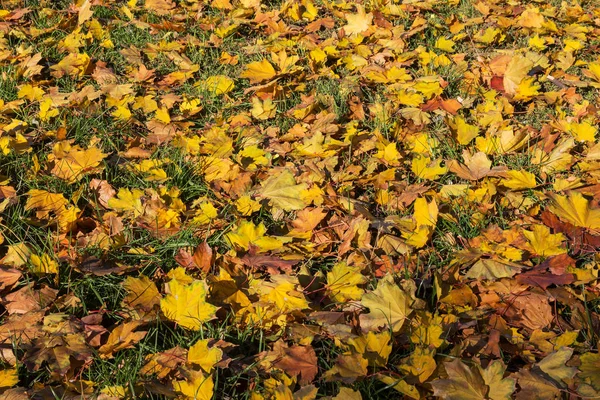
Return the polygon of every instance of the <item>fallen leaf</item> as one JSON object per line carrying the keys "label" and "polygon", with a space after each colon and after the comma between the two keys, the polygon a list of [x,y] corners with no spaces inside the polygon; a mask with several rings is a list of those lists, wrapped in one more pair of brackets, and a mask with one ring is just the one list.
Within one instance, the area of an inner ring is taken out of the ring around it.
{"label": "fallen leaf", "polygon": [[304,385],[312,382],[318,372],[317,361],[317,357],[314,349],[310,346],[290,346],[292,347],[282,349],[281,354],[273,364],[274,367],[281,369],[291,376],[298,376],[300,384]]}
{"label": "fallen leaf", "polygon": [[98,349],[99,353],[102,358],[113,358],[115,353],[121,350],[133,347],[146,336],[147,331],[135,331],[141,324],[140,322],[135,321],[131,322],[127,322],[119,325],[113,329],[110,333],[106,343]]}
{"label": "fallen leaf", "polygon": [[286,211],[299,210],[305,208],[307,204],[302,199],[301,194],[307,187],[305,183],[297,184],[295,179],[290,171],[286,170],[274,174],[261,183],[261,188],[257,193],[262,197],[268,199],[272,206]]}
{"label": "fallen leaf", "polygon": [[380,328],[388,327],[394,332],[398,332],[411,312],[411,308],[412,300],[409,294],[405,292],[398,286],[388,280],[382,279],[375,290],[364,294],[361,300],[361,305],[371,311],[367,314],[361,314],[360,319],[362,329],[369,330],[376,330]]}
{"label": "fallen leaf", "polygon": [[204,282],[196,280],[189,284],[183,284],[176,280],[169,281],[169,293],[160,302],[160,307],[165,316],[170,320],[175,322],[185,328],[192,330],[199,330],[204,323],[214,318],[216,307],[206,302],[206,291]]}
{"label": "fallen leaf", "polygon": [[487,398],[489,389],[479,371],[471,369],[458,359],[451,362],[447,362],[443,364],[449,379],[438,379],[431,382],[434,391],[434,395],[444,399],[455,400],[479,400]]}

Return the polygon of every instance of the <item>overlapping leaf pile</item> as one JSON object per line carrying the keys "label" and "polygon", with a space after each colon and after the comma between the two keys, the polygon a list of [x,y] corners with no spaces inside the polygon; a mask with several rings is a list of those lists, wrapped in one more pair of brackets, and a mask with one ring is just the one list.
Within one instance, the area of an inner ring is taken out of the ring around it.
{"label": "overlapping leaf pile", "polygon": [[600,284],[598,277],[600,238],[600,145],[598,139],[600,68],[600,6],[597,2],[473,0],[378,1],[252,0],[6,1],[0,11],[0,282],[2,313],[0,325],[0,387],[5,398],[232,398],[271,399],[358,398],[531,399],[600,398]]}

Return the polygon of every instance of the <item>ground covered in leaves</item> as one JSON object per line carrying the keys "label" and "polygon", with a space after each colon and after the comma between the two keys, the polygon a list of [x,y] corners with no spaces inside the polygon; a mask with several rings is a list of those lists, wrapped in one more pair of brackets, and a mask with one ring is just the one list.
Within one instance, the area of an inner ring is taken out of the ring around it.
{"label": "ground covered in leaves", "polygon": [[600,71],[600,6],[596,1],[414,0],[219,0],[39,1],[4,0],[0,14],[0,397],[11,399],[149,398],[220,399],[508,399],[599,398],[600,266],[600,144],[598,138]]}

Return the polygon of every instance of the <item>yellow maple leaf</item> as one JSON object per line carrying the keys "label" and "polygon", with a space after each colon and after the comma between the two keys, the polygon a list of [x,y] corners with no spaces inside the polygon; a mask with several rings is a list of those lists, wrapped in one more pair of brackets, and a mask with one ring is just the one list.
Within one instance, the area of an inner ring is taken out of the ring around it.
{"label": "yellow maple leaf", "polygon": [[32,272],[36,274],[54,274],[58,273],[58,263],[52,258],[47,254],[43,254],[39,256],[35,254],[31,254],[30,261],[33,267]]}
{"label": "yellow maple leaf", "polygon": [[[449,322],[455,322],[456,318],[457,317],[445,315],[446,316],[433,315],[429,312],[419,313],[411,320],[412,328],[410,338],[411,342],[421,346],[433,348],[438,348],[445,343],[444,336],[444,330],[442,327],[444,321]],[[465,301],[465,297],[461,294],[459,301],[462,305]],[[443,302],[448,297],[444,297],[440,300]]]}
{"label": "yellow maple leaf", "polygon": [[324,64],[327,60],[328,58],[327,53],[320,48],[317,47],[309,52],[309,57],[316,65],[320,65]]}
{"label": "yellow maple leaf", "polygon": [[7,250],[5,256],[0,260],[0,264],[11,266],[17,268],[21,267],[25,265],[31,254],[31,250],[27,244],[23,242],[15,243],[14,244],[6,245]]}
{"label": "yellow maple leaf", "polygon": [[274,171],[266,180],[262,182],[259,192],[260,196],[268,199],[273,207],[287,211],[300,210],[306,207],[306,203],[301,198],[302,191],[308,188],[305,183],[297,184],[294,175],[288,169],[281,171]]}
{"label": "yellow maple leaf", "polygon": [[140,308],[144,310],[151,310],[154,306],[159,304],[161,297],[155,283],[149,278],[149,277],[142,275],[138,278],[128,276],[122,284],[123,288],[128,292],[122,302],[125,305],[132,308]]}
{"label": "yellow maple leaf", "polygon": [[165,107],[161,107],[156,110],[154,119],[155,119],[159,121],[164,124],[169,124],[171,121],[171,117],[170,117],[168,109]]}
{"label": "yellow maple leaf", "polygon": [[518,91],[519,85],[527,76],[534,64],[533,62],[524,56],[520,55],[515,55],[508,64],[505,71],[503,81],[504,88],[507,93],[514,96]]}
{"label": "yellow maple leaf", "polygon": [[539,94],[539,89],[541,89],[541,85],[535,81],[536,77],[526,77],[518,84],[514,98],[514,100],[521,101],[527,101],[531,99]]}
{"label": "yellow maple leaf", "polygon": [[296,289],[299,285],[296,277],[281,274],[281,275],[271,275],[271,282],[258,280],[254,282],[255,288],[260,295],[261,301],[273,305],[278,313],[284,313],[296,310],[300,310],[308,308],[308,302],[302,293]]}
{"label": "yellow maple leaf", "polygon": [[260,166],[265,166],[269,164],[269,159],[267,156],[267,152],[260,148],[256,145],[252,145],[243,148],[238,154],[239,161],[242,166],[248,171],[252,171],[256,170]]}
{"label": "yellow maple leaf", "polygon": [[417,346],[406,362],[400,365],[401,370],[414,376],[421,382],[425,381],[430,377],[437,367],[434,357],[435,353],[433,349]]}
{"label": "yellow maple leaf", "polygon": [[533,226],[531,231],[523,230],[523,234],[527,239],[532,249],[534,254],[541,256],[551,256],[566,253],[567,250],[561,246],[566,239],[562,233],[555,234],[551,234],[550,230],[547,226],[537,224]]}
{"label": "yellow maple leaf", "polygon": [[[420,400],[422,396],[418,389],[415,386],[408,383],[403,379],[397,379],[399,378],[381,374],[377,378],[379,381],[392,388],[403,395],[407,398],[416,400]],[[351,400],[346,397],[341,397],[338,399],[335,400]],[[360,396],[357,400],[361,400]]]}
{"label": "yellow maple leaf", "polygon": [[506,172],[507,177],[501,181],[501,184],[506,187],[515,190],[529,189],[537,186],[534,174],[527,171],[520,169],[522,170],[511,170]]}
{"label": "yellow maple leaf", "polygon": [[589,352],[584,354],[580,356],[581,364],[578,368],[580,370],[579,377],[589,379],[589,381],[596,390],[600,390],[600,384],[597,379],[600,374],[600,354],[596,353]]}
{"label": "yellow maple leaf", "polygon": [[551,196],[552,201],[548,208],[549,211],[555,214],[561,219],[576,226],[592,229],[600,229],[600,209],[596,208],[592,209],[589,205],[589,201],[579,192],[570,192],[568,196],[564,196],[555,194]]}
{"label": "yellow maple leaf", "polygon": [[585,46],[584,42],[580,41],[581,40],[571,39],[566,38],[562,40],[565,46],[564,49],[565,52],[572,52],[580,50],[584,48]]}
{"label": "yellow maple leaf", "polygon": [[392,166],[396,166],[400,165],[399,161],[401,158],[401,153],[397,150],[395,141],[385,145],[382,144],[378,145],[379,152],[374,156],[377,158],[383,159],[387,164]]}
{"label": "yellow maple leaf", "polygon": [[412,139],[412,143],[407,144],[411,152],[421,154],[426,156],[432,154],[435,149],[439,146],[439,140],[424,132],[417,135]]}
{"label": "yellow maple leaf", "polygon": [[434,198],[429,204],[424,197],[423,199],[422,197],[415,200],[414,205],[414,212],[413,216],[417,224],[417,227],[426,226],[435,227],[437,222],[438,214],[438,207]]}
{"label": "yellow maple leaf", "polygon": [[40,100],[44,96],[45,92],[42,88],[28,84],[23,84],[20,88],[17,94],[17,98],[25,98],[31,101]]}
{"label": "yellow maple leaf", "polygon": [[422,248],[428,242],[431,237],[433,230],[431,227],[425,226],[418,226],[414,231],[406,232],[402,232],[402,237],[406,239],[406,244],[407,244],[416,248]]}
{"label": "yellow maple leaf", "polygon": [[259,83],[261,82],[270,80],[276,76],[277,74],[272,64],[266,59],[261,59],[263,60],[250,63],[246,65],[246,70],[241,73],[240,77],[249,79],[251,84]]}
{"label": "yellow maple leaf", "polygon": [[40,109],[39,114],[39,118],[43,121],[48,121],[59,114],[59,110],[55,106],[51,98],[49,97],[45,97],[40,101],[39,105]]}
{"label": "yellow maple leaf", "polygon": [[248,216],[257,211],[260,210],[261,206],[260,203],[254,200],[248,195],[244,195],[235,201],[235,205],[237,210],[244,216]]}
{"label": "yellow maple leaf", "polygon": [[537,33],[535,36],[529,38],[528,43],[529,47],[535,50],[540,51],[544,50],[547,48],[546,43],[546,41],[544,37],[540,37]]}
{"label": "yellow maple leaf", "polygon": [[454,47],[456,43],[453,40],[444,38],[445,37],[440,37],[436,40],[435,45],[435,47],[439,49],[450,53],[454,52]]}
{"label": "yellow maple leaf", "polygon": [[573,156],[570,154],[570,150],[575,146],[575,142],[573,138],[569,138],[562,140],[548,153],[544,152],[544,150],[540,148],[534,149],[531,164],[540,165],[540,170],[546,173],[566,170],[573,160]]}
{"label": "yellow maple leaf", "polygon": [[188,363],[200,366],[205,373],[210,373],[216,363],[220,361],[223,355],[223,351],[219,348],[214,346],[209,348],[209,339],[202,339],[197,341],[194,345],[189,348],[187,358]]}
{"label": "yellow maple leaf", "polygon": [[146,180],[154,182],[162,182],[167,181],[168,177],[165,170],[159,167],[165,164],[169,160],[160,160],[154,159],[152,160],[143,160],[139,163],[126,165],[128,170],[140,172],[144,174]]}
{"label": "yellow maple leaf", "polygon": [[234,167],[234,162],[227,158],[206,157],[203,160],[201,167],[205,179],[210,182],[221,179],[224,180],[229,180],[236,176],[236,173]]}
{"label": "yellow maple leaf", "polygon": [[588,70],[586,71],[589,76],[590,74],[592,78],[598,82],[600,82],[600,61],[596,61],[598,62],[592,62],[588,64]]}
{"label": "yellow maple leaf", "polygon": [[470,143],[474,138],[478,136],[479,132],[479,128],[477,126],[468,124],[463,117],[459,116],[455,116],[453,120],[453,126],[455,130],[458,143],[462,145],[466,145]]}
{"label": "yellow maple leaf", "polygon": [[235,230],[226,234],[225,237],[233,247],[238,247],[248,251],[251,244],[257,246],[260,251],[267,251],[279,248],[284,244],[281,241],[275,238],[265,236],[266,231],[266,227],[261,223],[257,225],[250,221],[241,221]]}
{"label": "yellow maple leaf", "polygon": [[585,121],[580,123],[569,123],[569,132],[574,136],[576,140],[580,141],[595,142],[595,136],[597,132],[597,128],[589,122]]}
{"label": "yellow maple leaf", "polygon": [[348,339],[348,344],[353,347],[355,351],[363,356],[369,362],[369,366],[382,367],[386,365],[392,350],[391,339],[391,335],[389,331],[385,331],[378,333],[371,331],[366,334],[355,338]]}
{"label": "yellow maple leaf", "polygon": [[540,12],[539,7],[529,7],[523,11],[517,20],[517,24],[523,27],[527,28],[531,28],[538,29],[542,27],[544,23],[544,16]]}
{"label": "yellow maple leaf", "polygon": [[345,17],[347,21],[347,24],[343,26],[344,32],[349,36],[358,35],[369,29],[371,27],[373,20],[373,13],[366,13],[362,5],[358,4],[356,6],[357,14],[346,14]]}
{"label": "yellow maple leaf", "polygon": [[217,75],[208,77],[203,83],[202,86],[210,93],[216,95],[220,95],[225,94],[231,92],[234,88],[234,81],[230,78],[224,75]]}
{"label": "yellow maple leaf", "polygon": [[204,225],[209,223],[218,216],[218,211],[211,202],[203,202],[199,205],[194,217],[192,221],[197,224]]}
{"label": "yellow maple leaf", "polygon": [[574,352],[573,348],[563,347],[548,355],[536,364],[545,373],[558,382],[570,380],[579,372],[577,368],[572,366],[567,366],[566,364],[571,358]]}
{"label": "yellow maple leaf", "polygon": [[262,101],[257,97],[252,97],[252,106],[251,113],[253,117],[259,120],[265,120],[270,119],[275,117],[277,112],[277,107],[270,98],[266,99],[267,100]]}
{"label": "yellow maple leaf", "polygon": [[214,31],[216,35],[220,37],[221,38],[225,38],[230,36],[234,33],[239,29],[240,25],[235,23],[233,23],[229,25],[225,24],[221,24],[216,27]]}
{"label": "yellow maple leaf", "polygon": [[120,120],[126,121],[130,119],[132,115],[130,110],[129,109],[126,105],[118,105],[114,111],[110,114]]}
{"label": "yellow maple leaf", "polygon": [[410,295],[393,282],[391,278],[384,278],[379,281],[376,289],[363,295],[361,302],[362,306],[369,309],[369,313],[360,315],[361,328],[368,330],[377,330],[381,328],[388,327],[394,332],[398,332],[412,311],[411,306],[413,301]]}
{"label": "yellow maple leaf", "polygon": [[93,15],[93,11],[91,9],[91,5],[92,1],[88,0],[85,0],[81,6],[79,7],[78,16],[78,20],[77,25],[81,25],[86,21],[90,19]]}
{"label": "yellow maple leaf", "polygon": [[446,167],[440,167],[441,160],[436,160],[432,161],[429,157],[427,157],[420,155],[412,159],[411,165],[411,169],[413,173],[422,179],[431,180],[435,180],[448,171]]}
{"label": "yellow maple leaf", "polygon": [[330,149],[330,146],[335,146],[336,142],[329,137],[324,136],[319,130],[311,136],[306,136],[302,143],[298,143],[293,146],[295,147],[294,154],[306,157],[313,157],[326,158],[332,156],[337,153],[337,150]]}
{"label": "yellow maple leaf", "polygon": [[145,96],[139,96],[135,98],[135,102],[132,107],[135,110],[142,109],[146,113],[150,113],[156,111],[158,108],[158,104],[150,94]]}
{"label": "yellow maple leaf", "polygon": [[498,28],[488,27],[485,31],[477,33],[474,37],[475,41],[486,44],[490,44],[494,42],[502,42],[506,37],[506,35],[502,34],[502,30]]}
{"label": "yellow maple leaf", "polygon": [[469,279],[486,279],[493,280],[503,278],[508,278],[514,276],[519,270],[519,266],[512,263],[500,260],[482,258],[477,261],[469,270],[465,276]]}
{"label": "yellow maple leaf", "polygon": [[62,59],[59,63],[54,65],[49,68],[53,70],[52,75],[58,78],[67,75],[74,77],[82,77],[88,68],[91,60],[89,56],[85,53],[70,53]]}
{"label": "yellow maple leaf", "polygon": [[200,371],[187,371],[187,380],[177,380],[173,381],[173,389],[182,395],[184,399],[195,400],[211,400],[213,396],[214,384],[211,375],[205,375]]}
{"label": "yellow maple leaf", "polygon": [[336,302],[343,303],[349,300],[359,300],[364,292],[365,291],[357,286],[358,285],[365,284],[368,280],[366,276],[362,275],[360,266],[349,266],[345,261],[334,265],[331,271],[327,273],[327,290],[330,296],[330,298]]}
{"label": "yellow maple leaf", "polygon": [[142,204],[141,199],[144,193],[142,190],[136,189],[131,190],[126,188],[120,188],[116,196],[108,200],[108,206],[113,209],[119,211],[132,213],[134,218],[135,218],[143,214],[144,208]]}
{"label": "yellow maple leaf", "polygon": [[198,331],[204,323],[214,318],[217,308],[211,304],[205,301],[206,293],[206,287],[204,282],[196,280],[189,284],[183,284],[177,280],[171,280],[168,284],[170,292],[160,301],[160,307],[164,315],[170,320],[187,329]]}
{"label": "yellow maple leaf", "polygon": [[186,273],[186,269],[182,267],[178,267],[171,270],[167,273],[168,278],[172,281],[176,280],[178,282],[183,285],[187,285],[193,283],[195,279]]}
{"label": "yellow maple leaf", "polygon": [[52,193],[44,190],[36,189],[32,189],[27,193],[28,197],[25,207],[25,210],[36,210],[36,217],[40,219],[46,218],[50,212],[59,213],[62,208],[63,210],[68,203],[62,194]]}
{"label": "yellow maple leaf", "polygon": [[130,397],[129,388],[122,385],[113,385],[111,386],[107,386],[103,387],[100,391],[100,393],[106,395],[110,397],[119,398],[119,399],[124,398]]}
{"label": "yellow maple leaf", "polygon": [[439,80],[431,77],[421,77],[423,78],[418,78],[412,86],[413,89],[423,94],[426,98],[430,98],[434,96],[442,95],[443,89],[440,85]]}
{"label": "yellow maple leaf", "polygon": [[[342,378],[353,380],[359,377],[367,376],[368,371],[367,369],[368,365],[368,361],[361,355],[357,353],[346,352],[338,356],[336,360],[336,364],[329,370],[324,373],[323,378],[327,381],[335,376],[339,376]],[[347,400],[347,397],[343,398]]]}
{"label": "yellow maple leaf", "polygon": [[19,382],[18,373],[16,368],[8,368],[10,369],[5,369],[0,371],[0,388],[6,388],[14,386]]}
{"label": "yellow maple leaf", "polygon": [[60,154],[61,150],[56,145],[53,151],[57,160],[51,172],[57,177],[71,183],[78,181],[87,173],[95,171],[102,161],[107,156],[101,150],[95,147],[91,147],[85,150],[80,149],[78,146],[70,147],[66,154]]}
{"label": "yellow maple leaf", "polygon": [[98,349],[101,358],[108,359],[113,358],[115,352],[132,347],[146,336],[147,331],[134,331],[143,323],[140,321],[132,321],[128,322],[125,322],[119,325],[112,330],[105,344]]}
{"label": "yellow maple leaf", "polygon": [[413,91],[401,90],[396,95],[397,101],[401,104],[405,105],[409,107],[419,107],[424,101],[424,96],[421,94]]}

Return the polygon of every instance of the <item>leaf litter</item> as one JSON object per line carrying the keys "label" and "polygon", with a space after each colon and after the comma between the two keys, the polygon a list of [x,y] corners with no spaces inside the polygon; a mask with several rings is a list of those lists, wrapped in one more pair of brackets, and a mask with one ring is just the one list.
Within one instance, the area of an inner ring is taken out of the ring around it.
{"label": "leaf litter", "polygon": [[347,399],[376,398],[507,399],[600,398],[600,238],[598,100],[600,85],[600,9],[595,1],[557,2],[468,0],[380,1],[143,0],[4,1],[0,11],[0,391],[4,399],[94,398],[109,399],[150,398]]}

